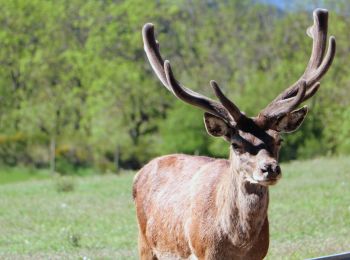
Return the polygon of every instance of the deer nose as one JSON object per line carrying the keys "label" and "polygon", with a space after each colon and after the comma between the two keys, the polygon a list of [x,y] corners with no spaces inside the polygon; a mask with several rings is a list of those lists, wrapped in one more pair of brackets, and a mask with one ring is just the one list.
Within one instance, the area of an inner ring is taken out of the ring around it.
{"label": "deer nose", "polygon": [[261,169],[262,172],[267,173],[267,177],[270,178],[278,178],[281,173],[281,169],[277,162],[271,162],[269,163],[265,163]]}

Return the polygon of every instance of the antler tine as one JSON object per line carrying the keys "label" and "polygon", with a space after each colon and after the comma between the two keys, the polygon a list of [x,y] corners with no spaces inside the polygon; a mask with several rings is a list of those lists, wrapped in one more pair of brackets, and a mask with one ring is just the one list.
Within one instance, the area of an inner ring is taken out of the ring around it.
{"label": "antler tine", "polygon": [[314,22],[313,26],[309,27],[307,33],[313,40],[312,53],[306,69],[301,78],[297,81],[291,86],[280,94],[274,101],[288,98],[292,97],[296,95],[298,86],[301,80],[306,80],[307,90],[315,84],[328,70],[331,65],[335,55],[336,45],[335,37],[333,36],[330,37],[327,51],[326,55],[324,55],[326,47],[327,38],[328,22],[328,11],[324,9],[316,9],[313,13]]}
{"label": "antler tine", "polygon": [[308,78],[307,77],[308,83],[307,81],[308,86],[312,85],[313,84],[323,77],[323,75],[327,72],[331,65],[333,61],[335,55],[336,47],[336,41],[334,36],[332,36],[329,38],[329,42],[327,52],[323,59],[321,64],[320,65],[314,72],[312,70],[311,72]]}
{"label": "antler tine", "polygon": [[148,23],[144,25],[142,33],[143,37],[144,45],[144,49],[153,69],[158,77],[165,87],[173,93],[177,97],[185,102],[198,107],[212,114],[224,119],[228,122],[233,123],[232,118],[226,108],[220,103],[202,95],[187,88],[181,85],[175,78],[169,62],[167,60],[164,62],[159,51],[159,45],[155,38],[154,33],[154,27],[152,23]]}
{"label": "antler tine", "polygon": [[313,39],[313,43],[311,56],[308,65],[304,74],[307,74],[310,69],[315,68],[316,68],[321,64],[323,55],[324,55],[325,49],[325,43],[327,39],[328,21],[328,14],[327,10],[323,9],[316,9],[313,13],[314,24],[310,27],[307,30],[307,35],[311,38]]}
{"label": "antler tine", "polygon": [[[274,101],[284,99],[295,96],[299,82],[302,80],[306,80],[307,88],[310,89],[314,86],[313,85],[318,83],[318,82],[328,70],[330,67],[333,61],[335,54],[336,48],[336,44],[335,37],[331,36],[329,40],[329,46],[326,54],[324,58],[318,68],[313,68],[311,67],[305,71],[302,77],[285,91],[280,94]],[[303,100],[304,101],[307,99]]]}
{"label": "antler tine", "polygon": [[217,83],[213,80],[212,81],[211,79],[210,84],[213,89],[215,94],[220,101],[221,103],[227,110],[236,122],[240,122],[239,121],[243,115],[244,116],[236,105],[224,95]]}
{"label": "antler tine", "polygon": [[[290,104],[295,103],[294,101],[298,100],[298,103],[292,106],[296,107],[314,95],[320,87],[320,83],[318,82],[331,66],[335,55],[336,43],[334,36],[330,37],[327,51],[325,55],[324,54],[326,49],[328,22],[328,11],[324,9],[316,9],[313,13],[314,24],[308,28],[307,33],[313,40],[312,53],[306,69],[301,77],[292,85],[280,94],[265,108],[260,112],[258,121],[262,122],[266,125],[268,125],[268,120],[278,117],[278,111],[285,113],[285,111],[291,110]],[[284,104],[288,108],[281,110],[279,110]],[[299,94],[304,92],[302,98],[298,98]],[[305,87],[305,91],[300,89]],[[273,111],[275,107],[276,111]]]}
{"label": "antler tine", "polygon": [[[273,103],[264,110],[264,112],[263,116],[266,117],[268,116],[270,119],[279,117],[283,116],[288,113],[295,109],[303,100],[305,96],[306,92],[306,81],[304,80],[299,83],[297,95],[294,97],[281,100],[278,101]],[[313,93],[309,93],[310,96]]]}
{"label": "antler tine", "polygon": [[159,45],[158,41],[156,41],[154,33],[154,26],[152,23],[148,23],[143,26],[142,34],[145,52],[154,72],[155,72],[159,79],[168,90],[172,91],[172,89],[168,86],[163,66],[164,66],[164,61],[161,56],[159,50]]}
{"label": "antler tine", "polygon": [[312,97],[318,90],[320,86],[320,82],[316,82],[315,84],[311,86],[305,94],[303,100],[300,102],[303,102],[308,99]]}
{"label": "antler tine", "polygon": [[306,80],[301,80],[303,81],[299,82],[297,96],[289,98],[270,103],[255,119],[255,121],[260,127],[267,128],[273,127],[275,120],[280,118],[294,110],[301,103],[302,103],[306,96],[310,97],[318,90],[319,84],[314,86],[309,92],[306,92]]}

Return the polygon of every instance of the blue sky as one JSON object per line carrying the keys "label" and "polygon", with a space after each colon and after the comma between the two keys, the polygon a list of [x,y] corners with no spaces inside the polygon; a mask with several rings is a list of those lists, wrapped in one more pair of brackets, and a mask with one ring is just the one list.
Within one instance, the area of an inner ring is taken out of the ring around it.
{"label": "blue sky", "polygon": [[264,3],[268,3],[272,4],[281,9],[285,9],[286,7],[286,1],[284,0],[262,0],[260,1]]}

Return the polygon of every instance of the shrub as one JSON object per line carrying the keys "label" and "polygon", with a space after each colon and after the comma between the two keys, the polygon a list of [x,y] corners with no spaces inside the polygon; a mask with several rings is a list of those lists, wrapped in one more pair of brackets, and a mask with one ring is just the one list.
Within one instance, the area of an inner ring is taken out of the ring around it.
{"label": "shrub", "polygon": [[72,177],[64,176],[58,176],[55,178],[55,182],[56,190],[59,192],[70,192],[74,191],[75,187],[75,182],[73,178]]}

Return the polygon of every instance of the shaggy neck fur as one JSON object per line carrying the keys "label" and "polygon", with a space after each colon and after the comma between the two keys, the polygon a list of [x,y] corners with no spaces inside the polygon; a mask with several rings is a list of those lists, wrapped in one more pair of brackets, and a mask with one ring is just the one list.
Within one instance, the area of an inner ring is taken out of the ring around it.
{"label": "shaggy neck fur", "polygon": [[224,175],[219,185],[216,200],[220,215],[219,222],[224,235],[228,237],[231,240],[234,247],[243,251],[250,249],[256,240],[267,216],[268,200],[269,200],[268,191],[268,187],[252,183],[244,176],[247,176],[247,171],[252,171],[253,167],[246,166],[246,168],[240,168],[239,160],[232,150],[230,152],[230,166]]}

